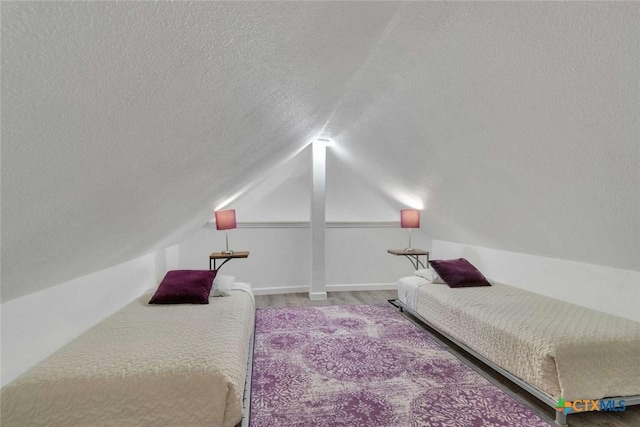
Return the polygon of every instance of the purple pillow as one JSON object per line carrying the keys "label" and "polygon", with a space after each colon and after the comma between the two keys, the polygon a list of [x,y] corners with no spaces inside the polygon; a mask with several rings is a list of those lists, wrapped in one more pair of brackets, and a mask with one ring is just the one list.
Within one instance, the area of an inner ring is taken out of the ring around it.
{"label": "purple pillow", "polygon": [[209,304],[209,297],[212,284],[217,272],[216,270],[174,270],[167,273],[153,296],[148,304]]}
{"label": "purple pillow", "polygon": [[451,288],[476,287],[483,286],[492,286],[487,280],[473,265],[463,258],[451,260],[438,260],[430,261],[430,264],[447,285]]}

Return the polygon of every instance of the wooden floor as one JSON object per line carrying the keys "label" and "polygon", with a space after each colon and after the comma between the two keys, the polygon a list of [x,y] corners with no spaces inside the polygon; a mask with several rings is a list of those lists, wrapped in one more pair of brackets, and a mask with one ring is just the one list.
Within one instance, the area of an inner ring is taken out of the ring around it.
{"label": "wooden floor", "polygon": [[[352,304],[375,304],[386,303],[388,299],[397,298],[397,291],[383,291],[328,292],[326,301],[310,301],[307,293],[298,293],[274,295],[262,295],[256,296],[256,302],[257,308],[292,306],[322,306]],[[476,359],[465,357],[465,352],[457,347],[435,332],[425,329],[427,333],[440,340],[445,341],[450,348],[450,351],[515,398],[527,404],[541,416],[553,423],[555,416],[554,410]],[[588,412],[568,415],[569,426],[576,427],[598,426],[603,427],[640,427],[640,405],[629,407],[625,412]]]}
{"label": "wooden floor", "polygon": [[257,308],[289,306],[323,306],[353,304],[375,304],[386,303],[388,299],[396,298],[398,293],[394,290],[386,291],[369,291],[347,292],[327,292],[327,300],[317,301],[311,301],[306,293],[296,293],[272,295],[260,295],[256,296],[256,304]]}

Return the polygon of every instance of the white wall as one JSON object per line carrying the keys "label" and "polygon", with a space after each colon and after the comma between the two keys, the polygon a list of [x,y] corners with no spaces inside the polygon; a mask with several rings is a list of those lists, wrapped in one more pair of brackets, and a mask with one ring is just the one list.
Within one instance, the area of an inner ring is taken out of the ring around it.
{"label": "white wall", "polygon": [[465,257],[489,278],[493,280],[597,310],[640,322],[640,272],[578,262],[505,251],[438,240],[433,240],[433,259],[447,259]]}
{"label": "white wall", "polygon": [[[229,231],[230,248],[238,251],[247,250],[251,252],[249,258],[229,261],[221,270],[221,274],[235,275],[239,281],[251,282],[257,294],[296,292],[305,292],[309,290],[311,270],[311,241],[308,223],[285,225],[281,228],[275,228],[275,223],[239,225],[239,228]],[[370,289],[393,288],[398,278],[412,273],[413,269],[407,259],[387,254],[387,249],[405,247],[408,243],[407,230],[381,223],[359,223],[343,224],[327,223],[326,236],[326,273],[327,291],[358,289]],[[179,244],[179,268],[194,269],[208,268],[208,254],[224,250],[224,232],[204,226],[187,239]],[[429,250],[430,241],[421,230],[413,230],[413,246]]]}
{"label": "white wall", "polygon": [[42,360],[85,331],[158,284],[168,269],[176,268],[177,263],[176,248],[168,248],[62,284],[3,303],[1,309],[2,344],[1,349],[2,358],[1,383],[3,387],[28,369]]}
{"label": "white wall", "polygon": [[[395,227],[365,228],[327,228],[326,233],[327,242],[326,279],[329,291],[332,285],[373,284],[390,284],[394,289],[398,278],[408,275],[412,275],[414,270],[409,260],[401,256],[395,256],[387,253],[387,249],[405,248],[408,244],[408,229],[401,229],[399,225]],[[421,230],[412,230],[412,247],[430,250],[431,245],[429,239]],[[424,263],[425,257],[420,258]]]}

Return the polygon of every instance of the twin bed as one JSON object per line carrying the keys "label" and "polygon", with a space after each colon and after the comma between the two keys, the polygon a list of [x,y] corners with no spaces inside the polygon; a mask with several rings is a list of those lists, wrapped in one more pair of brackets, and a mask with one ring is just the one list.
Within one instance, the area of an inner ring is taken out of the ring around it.
{"label": "twin bed", "polygon": [[236,426],[243,417],[243,398],[250,346],[254,328],[255,306],[250,288],[232,289],[230,297],[211,297],[208,305],[148,305],[149,295],[145,295],[90,330],[2,389],[2,426],[171,426]]}
{"label": "twin bed", "polygon": [[[567,401],[613,398],[617,406],[622,398],[626,406],[640,402],[640,323],[613,316],[502,284],[493,283],[490,287],[451,288],[445,284],[436,284],[416,276],[399,279],[398,284],[399,306],[418,318],[535,395],[546,403],[555,407],[560,397]],[[565,411],[557,411],[556,424],[566,424]]]}
{"label": "twin bed", "polygon": [[[2,390],[2,426],[139,426],[176,425],[233,427],[243,420],[243,406],[250,367],[251,343],[254,329],[255,305],[250,287],[238,287],[226,297],[211,297],[208,304],[148,305],[149,295],[143,296],[61,349]],[[455,289],[414,276],[399,280],[397,305],[412,314],[550,405],[555,406],[561,396],[565,401],[592,400],[613,397],[616,405],[623,398],[627,406],[640,403],[640,324],[504,285]],[[566,412],[557,411],[557,424],[566,424]]]}

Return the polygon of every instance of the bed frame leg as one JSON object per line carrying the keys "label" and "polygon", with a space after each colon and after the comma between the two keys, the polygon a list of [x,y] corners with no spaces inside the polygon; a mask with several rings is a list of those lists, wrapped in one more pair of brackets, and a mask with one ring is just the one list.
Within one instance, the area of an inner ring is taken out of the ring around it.
{"label": "bed frame leg", "polygon": [[404,311],[402,306],[397,303],[398,300],[396,299],[388,299],[388,302],[395,307],[399,309],[400,312],[402,312]]}
{"label": "bed frame leg", "polygon": [[558,426],[564,427],[568,426],[567,421],[567,415],[563,412],[565,411],[556,411],[555,424]]}

